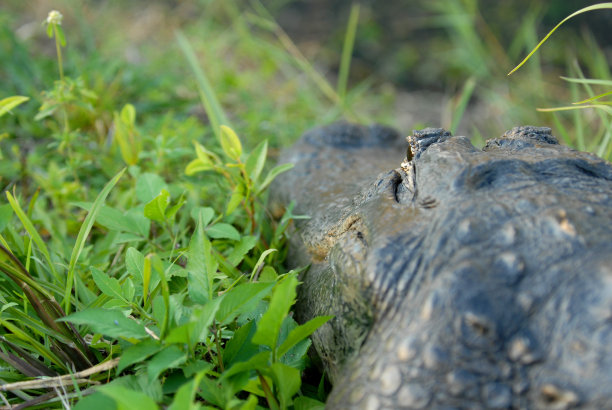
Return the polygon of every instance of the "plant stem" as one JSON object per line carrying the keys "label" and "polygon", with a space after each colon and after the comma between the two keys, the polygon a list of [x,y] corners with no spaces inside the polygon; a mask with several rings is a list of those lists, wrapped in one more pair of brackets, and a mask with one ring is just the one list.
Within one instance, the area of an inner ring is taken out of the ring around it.
{"label": "plant stem", "polygon": [[265,379],[262,374],[258,371],[256,371],[263,391],[269,406],[272,409],[278,409],[279,405],[276,401],[270,387]]}
{"label": "plant stem", "polygon": [[[63,114],[64,132],[66,138],[70,130],[69,127],[67,109],[64,99],[64,89],[65,85],[63,67],[63,63],[61,51],[61,47],[59,35],[58,30],[56,25],[54,23],[53,27],[56,49],[58,63],[58,67],[60,79],[60,96]],[[70,144],[68,144],[68,153],[70,158],[72,158]],[[76,177],[76,181],[78,182],[78,177]]]}
{"label": "plant stem", "polygon": [[63,67],[62,62],[61,47],[58,32],[57,27],[54,23],[53,28],[56,46],[56,50],[58,59],[58,64],[60,77],[60,81],[63,83],[64,82]]}
{"label": "plant stem", "polygon": [[217,349],[217,355],[219,367],[222,373],[225,371],[224,368],[222,352],[221,348],[220,343],[221,332],[215,324],[214,329],[215,337],[215,341]]}

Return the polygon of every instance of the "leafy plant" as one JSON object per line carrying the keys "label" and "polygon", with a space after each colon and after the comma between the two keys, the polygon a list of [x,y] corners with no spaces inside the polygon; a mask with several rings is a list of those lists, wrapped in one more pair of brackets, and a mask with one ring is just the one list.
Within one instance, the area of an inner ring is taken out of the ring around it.
{"label": "leafy plant", "polygon": [[[140,408],[252,408],[263,405],[278,408],[323,406],[324,396],[305,398],[300,374],[307,364],[308,336],[330,318],[325,316],[298,326],[289,310],[295,301],[298,272],[285,272],[282,267],[286,230],[294,216],[289,206],[279,222],[272,221],[266,211],[266,191],[273,179],[291,165],[266,166],[269,149],[268,140],[259,141],[252,150],[230,126],[218,100],[185,37],[177,37],[197,80],[210,123],[203,126],[193,119],[169,113],[165,116],[139,108],[136,120],[137,104],[95,105],[109,97],[88,91],[85,75],[74,80],[65,75],[61,47],[66,45],[59,12],[49,14],[47,30],[55,39],[60,78],[42,97],[42,107],[33,119],[43,125],[42,143],[32,148],[24,159],[26,176],[6,191],[7,204],[0,206],[0,359],[7,365],[1,370],[3,401],[11,405],[88,408],[130,408],[137,401]],[[0,116],[25,101],[28,97],[14,97],[0,101]],[[109,131],[100,139],[100,129]]]}

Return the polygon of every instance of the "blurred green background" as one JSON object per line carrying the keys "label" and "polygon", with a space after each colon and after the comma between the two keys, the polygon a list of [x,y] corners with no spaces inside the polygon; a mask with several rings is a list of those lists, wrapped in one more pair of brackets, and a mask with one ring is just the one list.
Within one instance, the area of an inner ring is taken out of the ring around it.
{"label": "blurred green background", "polygon": [[[424,125],[449,127],[456,121],[456,132],[474,137],[476,143],[519,124],[563,126],[562,137],[584,149],[598,149],[603,125],[597,112],[537,113],[535,107],[555,107],[589,96],[584,87],[562,81],[558,76],[609,78],[612,39],[609,35],[610,10],[587,13],[571,20],[556,33],[524,68],[511,77],[505,76],[548,31],[565,16],[591,2],[478,1],[474,0],[396,1],[390,2],[327,0],[291,1],[133,1],[29,1],[5,0],[1,11],[0,56],[3,62],[0,70],[2,95],[21,94],[35,97],[56,77],[53,42],[46,38],[42,22],[50,9],[59,9],[65,17],[64,27],[68,41],[66,64],[67,75],[80,76],[100,95],[100,110],[112,110],[111,101],[117,106],[130,101],[142,110],[162,115],[174,110],[193,115],[207,124],[199,105],[192,77],[177,47],[173,31],[180,29],[195,44],[201,64],[227,112],[245,133],[256,139],[263,133],[273,135],[280,145],[290,142],[311,126],[342,118],[342,112],[279,39],[274,24],[278,23],[310,65],[335,88],[351,4],[361,4],[348,85],[347,104],[355,115],[348,119],[382,122],[399,128],[405,133]],[[474,88],[465,114],[457,118],[457,109],[466,86]],[[12,135],[29,138],[36,130],[14,127]],[[103,114],[96,125],[101,133],[108,124]],[[588,134],[585,142],[577,143],[580,133]]]}

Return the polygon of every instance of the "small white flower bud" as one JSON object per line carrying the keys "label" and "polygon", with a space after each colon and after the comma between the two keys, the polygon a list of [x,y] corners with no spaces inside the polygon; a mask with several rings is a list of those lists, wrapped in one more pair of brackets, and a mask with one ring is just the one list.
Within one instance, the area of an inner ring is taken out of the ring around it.
{"label": "small white flower bud", "polygon": [[47,24],[52,24],[61,25],[62,20],[63,16],[60,12],[56,10],[51,10],[53,11],[50,11],[46,20]]}

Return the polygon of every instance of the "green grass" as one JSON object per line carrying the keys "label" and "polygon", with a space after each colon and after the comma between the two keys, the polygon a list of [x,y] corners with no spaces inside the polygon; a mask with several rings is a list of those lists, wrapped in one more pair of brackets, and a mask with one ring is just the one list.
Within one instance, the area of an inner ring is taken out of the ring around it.
{"label": "green grass", "polygon": [[[291,166],[274,164],[277,153],[309,128],[340,119],[397,125],[392,114],[397,90],[373,77],[356,83],[351,76],[355,55],[367,34],[377,32],[367,8],[356,3],[347,13],[337,33],[341,43],[321,44],[336,56],[337,78],[321,70],[317,55],[303,51],[274,18],[276,7],[258,2],[201,1],[170,8],[158,2],[142,10],[138,5],[61,1],[53,5],[65,15],[61,25],[40,25],[45,18],[34,3],[14,1],[0,13],[0,74],[7,79],[0,84],[0,177],[4,199],[0,205],[0,377],[2,400],[12,405],[27,403],[44,408],[130,408],[136,401],[144,408],[320,408],[326,397],[324,378],[312,368],[307,380],[309,335],[329,318],[319,318],[299,326],[291,317],[299,273],[284,270],[287,228],[295,217],[290,206],[277,221],[267,211],[267,190],[275,177]],[[552,125],[566,143],[611,158],[610,117],[605,109],[541,112],[535,109],[566,105],[568,101],[591,105],[603,101],[611,80],[606,56],[588,33],[571,41],[588,44],[573,55],[551,38],[546,47],[563,50],[567,80],[559,79],[542,56],[508,79],[505,75],[511,64],[537,45],[540,8],[529,9],[509,43],[480,14],[477,0],[427,2],[431,13],[424,23],[438,32],[428,52],[440,58],[451,111],[447,124],[421,124],[470,131],[475,138],[488,138],[518,124]],[[477,123],[466,122],[477,101],[497,115]]]}

